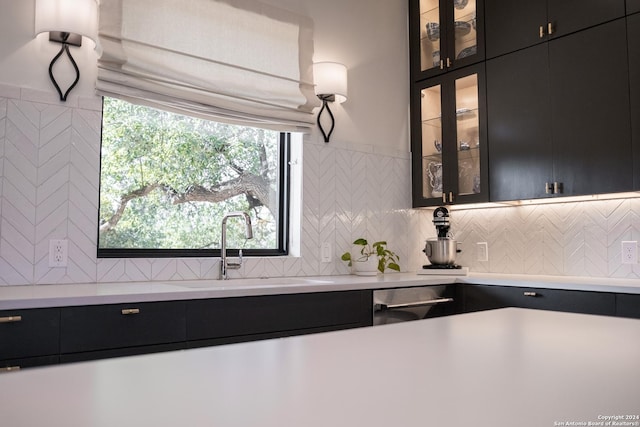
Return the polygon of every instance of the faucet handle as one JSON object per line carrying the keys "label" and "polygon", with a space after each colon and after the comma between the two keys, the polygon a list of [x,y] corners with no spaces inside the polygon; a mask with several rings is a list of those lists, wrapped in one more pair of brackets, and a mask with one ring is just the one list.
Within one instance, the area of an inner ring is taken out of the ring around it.
{"label": "faucet handle", "polygon": [[238,264],[241,265],[242,265],[243,255],[242,249],[239,249],[239,257],[238,257],[239,259]]}

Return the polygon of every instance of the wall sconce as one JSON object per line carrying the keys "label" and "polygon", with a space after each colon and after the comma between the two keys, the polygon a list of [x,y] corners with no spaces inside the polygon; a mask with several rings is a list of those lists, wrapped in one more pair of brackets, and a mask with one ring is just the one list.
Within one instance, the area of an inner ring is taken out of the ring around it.
{"label": "wall sconce", "polygon": [[[49,41],[56,42],[62,44],[60,51],[52,60],[49,67],[49,76],[59,95],[61,101],[66,101],[69,92],[75,87],[79,80],[80,74],[78,67],[69,50],[69,46],[81,46],[83,36],[92,40],[96,45],[97,39],[97,20],[98,16],[96,0],[35,0],[35,35],[45,32],[49,32]],[[63,53],[67,55],[76,73],[76,79],[63,94],[53,74],[53,66]]]}
{"label": "wall sconce", "polygon": [[[345,65],[333,62],[320,62],[314,64],[313,68],[315,84],[315,92],[318,97],[323,103],[322,107],[318,114],[317,121],[318,126],[324,138],[324,142],[328,144],[335,125],[335,120],[327,102],[334,102],[341,103],[347,101],[347,70]],[[321,124],[321,116],[326,109],[331,119],[331,127],[327,134]]]}

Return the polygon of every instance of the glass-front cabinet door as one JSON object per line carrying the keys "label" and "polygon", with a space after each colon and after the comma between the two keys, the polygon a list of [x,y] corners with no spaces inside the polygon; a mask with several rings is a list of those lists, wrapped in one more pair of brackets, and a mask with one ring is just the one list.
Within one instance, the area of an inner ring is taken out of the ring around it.
{"label": "glass-front cabinet door", "polygon": [[458,197],[471,195],[480,193],[482,189],[480,155],[480,137],[478,77],[477,73],[454,80],[455,87],[456,119],[456,133],[457,167],[458,175],[456,192]]}
{"label": "glass-front cabinet door", "polygon": [[420,90],[421,118],[421,135],[422,167],[422,198],[426,199],[433,198],[441,198],[443,193],[443,160],[442,145],[443,141],[442,122],[442,86],[440,83]]}
{"label": "glass-front cabinet door", "polygon": [[480,61],[484,58],[484,46],[482,34],[483,19],[479,3],[483,0],[410,0],[410,19],[412,71],[414,81],[436,75]]}
{"label": "glass-front cabinet door", "polygon": [[412,95],[412,153],[413,203],[414,207],[469,202],[480,202],[488,200],[487,181],[486,122],[484,64],[479,64],[414,84]]}

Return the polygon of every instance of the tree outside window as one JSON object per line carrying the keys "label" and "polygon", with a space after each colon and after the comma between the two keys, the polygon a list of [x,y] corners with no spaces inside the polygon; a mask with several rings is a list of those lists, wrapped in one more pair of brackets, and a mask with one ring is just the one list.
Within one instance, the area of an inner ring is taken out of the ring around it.
{"label": "tree outside window", "polygon": [[102,136],[98,256],[182,256],[214,255],[219,248],[221,221],[226,212],[245,211],[250,214],[254,227],[254,239],[245,240],[243,223],[228,222],[228,242],[230,248],[241,248],[247,253],[285,254],[287,163],[287,139],[285,134],[262,129],[224,124],[154,109],[111,98],[104,98]]}

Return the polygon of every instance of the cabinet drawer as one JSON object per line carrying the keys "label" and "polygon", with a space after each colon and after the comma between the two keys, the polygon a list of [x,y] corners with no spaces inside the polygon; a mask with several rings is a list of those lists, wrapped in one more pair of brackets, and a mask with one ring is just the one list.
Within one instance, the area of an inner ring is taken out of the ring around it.
{"label": "cabinet drawer", "polygon": [[371,323],[372,310],[371,303],[371,291],[346,291],[336,292],[262,296],[200,300],[189,301],[187,307],[187,320],[188,340],[196,340],[271,333],[316,328],[339,326],[364,326]]}
{"label": "cabinet drawer", "polygon": [[68,307],[62,309],[61,316],[61,353],[72,353],[107,349],[150,345],[184,341],[186,336],[185,305],[184,301],[173,301],[171,302],[162,302],[119,304],[94,306]]}
{"label": "cabinet drawer", "polygon": [[591,314],[615,315],[615,295],[610,293],[532,288],[473,285],[465,288],[465,311],[472,311],[508,307],[516,307]]}
{"label": "cabinet drawer", "polygon": [[616,294],[616,315],[622,317],[640,318],[640,294]]}
{"label": "cabinet drawer", "polygon": [[60,308],[51,308],[49,309],[8,310],[0,311],[0,360],[7,359],[14,359],[57,354],[59,350],[60,324]]}
{"label": "cabinet drawer", "polygon": [[534,289],[528,289],[520,289],[515,294],[514,300],[518,306],[526,308],[534,308],[558,311],[592,314],[608,315],[615,316],[615,298],[614,294],[602,292],[572,291],[568,290]]}
{"label": "cabinet drawer", "polygon": [[6,360],[0,360],[0,373],[10,372],[32,367],[36,367],[57,364],[59,363],[59,355],[51,355],[47,356],[43,356],[27,358]]}

